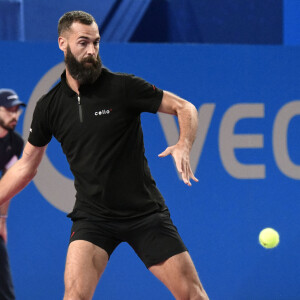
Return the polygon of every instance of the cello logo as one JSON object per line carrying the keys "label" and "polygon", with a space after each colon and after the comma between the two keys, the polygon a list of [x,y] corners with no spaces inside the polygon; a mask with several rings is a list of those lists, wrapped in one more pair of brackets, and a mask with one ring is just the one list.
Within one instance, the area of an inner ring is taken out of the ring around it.
{"label": "cello logo", "polygon": [[107,115],[111,113],[110,112],[113,110],[111,109],[108,110],[104,109],[100,111],[96,111],[95,114],[94,112],[95,116]]}

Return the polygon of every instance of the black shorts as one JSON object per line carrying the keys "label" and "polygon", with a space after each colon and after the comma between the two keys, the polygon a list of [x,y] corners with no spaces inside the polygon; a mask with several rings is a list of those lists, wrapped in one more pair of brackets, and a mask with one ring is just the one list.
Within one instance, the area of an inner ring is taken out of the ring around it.
{"label": "black shorts", "polygon": [[146,266],[148,268],[154,265],[162,262],[174,255],[181,253],[187,250],[179,234],[170,217],[169,211],[160,212],[156,212],[149,215],[137,218],[133,220],[119,220],[96,218],[80,211],[71,214],[73,225],[71,231],[70,243],[76,240],[86,240],[104,249],[110,256],[117,246],[122,242],[127,242],[134,250]]}

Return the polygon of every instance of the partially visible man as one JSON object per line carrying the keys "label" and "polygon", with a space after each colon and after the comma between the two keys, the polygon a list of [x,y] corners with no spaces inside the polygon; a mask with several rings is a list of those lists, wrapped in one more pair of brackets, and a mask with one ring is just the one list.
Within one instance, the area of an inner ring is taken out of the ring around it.
{"label": "partially visible man", "polygon": [[[12,89],[0,89],[0,165],[1,177],[18,159],[21,155],[23,147],[23,141],[20,135],[15,132],[14,130],[17,124],[19,117],[22,112],[21,106],[25,106],[25,104],[19,100],[18,96]],[[9,201],[0,206],[0,300],[10,300],[15,299],[11,273],[10,270],[6,246],[7,240],[7,230],[6,221],[8,213]]]}

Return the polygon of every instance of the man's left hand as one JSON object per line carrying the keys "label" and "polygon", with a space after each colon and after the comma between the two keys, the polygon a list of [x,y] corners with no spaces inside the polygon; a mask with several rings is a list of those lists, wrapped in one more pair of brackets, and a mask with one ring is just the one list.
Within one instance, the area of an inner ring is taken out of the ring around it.
{"label": "man's left hand", "polygon": [[198,182],[198,180],[194,175],[190,165],[190,155],[189,151],[187,147],[181,146],[178,144],[169,147],[164,151],[157,156],[161,157],[165,157],[171,154],[175,161],[176,167],[178,171],[181,174],[183,182],[189,186],[191,186],[190,178],[191,179],[192,179],[196,182]]}

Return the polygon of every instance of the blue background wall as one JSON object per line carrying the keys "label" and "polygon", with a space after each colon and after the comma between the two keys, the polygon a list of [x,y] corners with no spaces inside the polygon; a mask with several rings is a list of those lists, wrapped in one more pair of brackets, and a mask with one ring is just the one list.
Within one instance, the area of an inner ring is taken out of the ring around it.
{"label": "blue background wall", "polygon": [[[290,27],[298,24],[294,7],[299,8],[297,1],[285,0],[245,0],[241,1],[235,0],[127,0],[102,0],[101,2],[89,0],[84,1],[76,0],[55,1],[37,0],[19,0],[15,1],[0,0],[0,39],[38,41],[53,41],[57,39],[56,33],[57,21],[64,12],[70,10],[84,10],[93,14],[100,27],[103,41],[116,42],[132,41],[137,42],[173,42],[255,44],[282,44],[284,40],[284,30],[287,30],[290,41],[291,37]],[[294,22],[283,23],[292,15]]]}
{"label": "blue background wall", "polygon": [[77,0],[54,1],[38,0],[0,0],[0,40],[56,41],[56,34],[57,20],[66,11],[79,9],[92,13],[101,28],[102,40],[107,41],[122,42],[126,41],[141,42],[213,43],[246,44],[275,44],[296,45],[300,43],[299,19],[300,5],[299,0],[246,0],[242,1],[234,0],[111,0],[104,0],[100,3],[90,0],[83,1]]}
{"label": "blue background wall", "polygon": [[[296,166],[300,165],[298,135],[300,127],[299,105],[300,52],[298,47],[266,46],[235,46],[111,44],[103,43],[100,50],[104,64],[112,70],[134,73],[164,89],[172,91],[193,102],[198,109],[206,105],[216,105],[195,173],[200,182],[188,188],[179,180],[171,158],[160,159],[156,156],[167,146],[165,135],[157,116],[148,114],[143,116],[146,150],[152,172],[169,206],[173,219],[189,249],[203,283],[212,299],[283,299],[299,299],[300,290],[299,285],[300,276],[299,255],[300,237],[299,216],[300,210],[299,195],[299,180],[286,176],[279,168],[274,155],[274,123],[282,107],[296,101],[295,115],[290,119],[287,134],[287,143],[290,161]],[[42,197],[35,184],[31,184],[12,201],[9,220],[9,249],[14,280],[18,299],[61,299],[63,294],[63,272],[69,234],[71,224],[65,213],[57,209]],[[62,56],[55,43],[35,43],[1,42],[0,62],[2,70],[0,80],[3,86],[13,86],[24,101],[28,101],[35,87],[46,72],[61,61]],[[127,244],[119,247],[113,255],[96,291],[95,299],[172,299],[171,295],[146,269]],[[240,104],[254,104],[263,106],[264,113],[262,117],[243,119],[236,123],[234,132],[238,134],[263,134],[263,146],[256,149],[251,146],[235,150],[236,159],[243,164],[260,164],[266,167],[265,177],[261,179],[239,179],[228,172],[221,157],[220,135],[224,118],[229,110]],[[266,250],[258,244],[258,234],[264,227],[274,227],[281,235],[281,244],[273,250]],[[58,144],[53,140],[46,153],[55,167],[66,176],[71,176]],[[23,131],[23,118],[17,128]],[[65,201],[66,195],[62,194],[61,201]],[[44,185],[49,184],[46,177]],[[280,145],[284,151],[284,142]]]}

